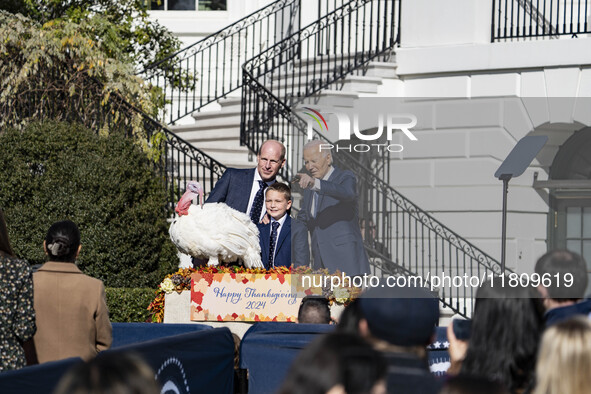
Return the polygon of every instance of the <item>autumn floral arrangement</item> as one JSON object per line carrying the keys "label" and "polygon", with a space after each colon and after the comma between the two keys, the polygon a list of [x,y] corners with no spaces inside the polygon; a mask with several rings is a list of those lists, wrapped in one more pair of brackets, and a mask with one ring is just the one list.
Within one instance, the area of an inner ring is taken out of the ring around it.
{"label": "autumn floral arrangement", "polygon": [[[317,275],[321,275],[325,277],[330,275],[327,270],[313,270],[308,267],[298,267],[294,269],[283,267],[277,267],[269,270],[263,269],[252,269],[236,266],[221,266],[213,267],[205,266],[197,268],[183,268],[173,273],[166,276],[155,292],[156,296],[152,303],[146,308],[150,311],[152,322],[162,323],[164,316],[164,307],[165,295],[175,292],[180,293],[185,290],[191,290],[191,277],[192,273],[211,274],[272,274]],[[348,305],[351,301],[359,295],[361,289],[355,288],[341,287],[331,290],[330,286],[323,286],[321,289],[323,295],[328,298],[330,304]],[[331,275],[342,276],[341,273],[337,271]],[[325,282],[330,285],[330,280]]]}

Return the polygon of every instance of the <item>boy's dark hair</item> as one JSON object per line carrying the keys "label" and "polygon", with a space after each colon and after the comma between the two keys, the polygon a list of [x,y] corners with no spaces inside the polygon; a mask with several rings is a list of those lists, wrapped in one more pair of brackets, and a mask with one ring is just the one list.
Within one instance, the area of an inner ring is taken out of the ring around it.
{"label": "boy's dark hair", "polygon": [[286,199],[286,200],[290,201],[291,199],[291,191],[290,187],[286,184],[278,182],[276,182],[269,186],[268,186],[265,192],[266,197],[266,193],[272,190],[283,193]]}
{"label": "boy's dark hair", "polygon": [[331,320],[331,317],[328,299],[324,297],[312,296],[307,296],[302,301],[298,313],[298,323],[325,324],[330,324]]}

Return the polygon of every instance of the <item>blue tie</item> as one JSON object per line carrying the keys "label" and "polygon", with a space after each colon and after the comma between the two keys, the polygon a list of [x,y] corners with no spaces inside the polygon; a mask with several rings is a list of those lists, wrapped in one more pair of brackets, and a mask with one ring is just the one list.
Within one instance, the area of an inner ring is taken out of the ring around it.
{"label": "blue tie", "polygon": [[318,214],[318,202],[319,196],[317,192],[313,190],[312,195],[312,203],[310,207],[310,212],[312,217],[316,217]]}
{"label": "blue tie", "polygon": [[272,230],[270,239],[269,258],[269,267],[267,268],[273,268],[274,266],[274,255],[277,238],[277,232],[278,228],[281,224],[275,220],[272,224]]}
{"label": "blue tie", "polygon": [[264,201],[264,191],[267,185],[263,180],[258,180],[260,187],[255,196],[251,210],[250,215],[252,223],[258,224],[260,221],[260,217]]}

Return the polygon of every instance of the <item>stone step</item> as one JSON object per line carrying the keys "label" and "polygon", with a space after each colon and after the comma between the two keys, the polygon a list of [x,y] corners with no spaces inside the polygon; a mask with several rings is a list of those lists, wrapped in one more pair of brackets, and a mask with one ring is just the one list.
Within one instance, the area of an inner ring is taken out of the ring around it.
{"label": "stone step", "polygon": [[[298,59],[294,61],[294,68],[299,67],[311,67],[315,62],[317,71],[321,62],[324,71],[328,66],[334,67],[335,63],[335,56],[333,55],[329,56],[325,55],[320,55],[322,56],[311,57],[304,59]],[[373,60],[368,63],[365,68],[367,68],[375,63],[396,64],[396,57],[395,53],[388,53],[377,57]],[[350,61],[347,59],[354,59],[355,55],[354,53],[342,56],[345,62]],[[341,57],[340,54],[337,58],[337,65],[340,61]]]}
{"label": "stone step", "polygon": [[224,149],[219,147],[219,144],[206,145],[195,143],[194,146],[195,146],[208,155],[219,162],[228,167],[244,168],[253,167],[256,165],[256,157],[245,147]]}
{"label": "stone step", "polygon": [[240,97],[228,97],[218,100],[218,104],[224,109],[228,109],[236,107],[240,109],[241,105],[242,98]]}
{"label": "stone step", "polygon": [[252,155],[246,146],[240,146],[240,121],[239,112],[233,109],[223,109],[217,112],[202,112],[194,115],[195,120],[194,124],[178,126],[173,127],[173,131],[182,138],[223,164],[229,167],[242,168],[253,167]]}
{"label": "stone step", "polygon": [[225,144],[214,147],[204,147],[202,150],[220,162],[228,167],[236,167],[240,168],[247,167],[253,167],[256,159],[255,155],[244,146],[239,149],[225,148]]}
{"label": "stone step", "polygon": [[223,151],[247,152],[248,152],[248,147],[240,145],[240,140],[239,135],[235,135],[237,136],[231,138],[225,139],[209,139],[207,140],[199,139],[195,141],[194,145],[200,149],[204,150],[208,150],[223,149]]}
{"label": "stone step", "polygon": [[298,102],[298,106],[307,105],[327,106],[336,107],[353,107],[355,102],[359,97],[359,93],[353,92],[336,90],[332,90],[324,90],[318,93],[313,96],[306,98]]}
{"label": "stone step", "polygon": [[200,122],[191,124],[179,126],[171,126],[170,129],[187,141],[203,141],[218,140],[222,141],[226,140],[239,139],[239,134],[240,132],[239,125],[226,125],[216,126],[208,125],[207,122]]}
{"label": "stone step", "polygon": [[[378,87],[382,84],[383,78],[371,76],[363,76],[349,75],[344,78],[334,82],[330,86],[327,90],[335,90],[362,93],[377,93]],[[283,75],[274,81],[273,91],[282,92],[279,94],[284,94],[284,92],[301,91],[305,91],[305,80],[301,80],[301,85],[298,80],[292,80],[290,75]],[[311,84],[313,80],[309,80],[308,83]]]}
{"label": "stone step", "polygon": [[[382,84],[383,78],[379,77],[363,76],[356,76],[352,75],[345,78],[342,84],[342,91],[348,91],[358,93],[377,93],[378,87]],[[332,85],[340,85],[341,83],[339,80]]]}
{"label": "stone step", "polygon": [[368,76],[393,79],[398,79],[397,70],[397,64],[390,62],[370,62],[365,75]]}
{"label": "stone step", "polygon": [[193,113],[192,116],[197,123],[206,121],[208,127],[215,126],[234,125],[238,124],[239,126],[241,119],[241,115],[240,108],[232,107],[228,109],[223,108],[219,111],[199,112]]}
{"label": "stone step", "polygon": [[[252,168],[256,166],[256,161],[249,161],[250,156],[248,152],[225,152],[217,150],[207,149],[202,149],[202,151],[215,159],[227,167],[240,168]],[[175,170],[175,175],[185,177],[184,169],[183,168]],[[193,167],[192,174],[197,174],[202,175],[202,172],[198,171],[198,167]],[[187,166],[186,172],[187,176],[191,173],[190,168]],[[205,174],[207,182],[210,178]],[[253,155],[253,159],[257,158]]]}
{"label": "stone step", "polygon": [[[240,145],[241,99],[240,93],[235,93],[231,96],[220,99],[208,109],[192,114],[195,123],[176,126],[171,127],[173,131],[181,137],[225,165],[231,167],[246,168],[256,166],[256,157],[250,153],[247,147]],[[342,80],[332,84],[332,86],[310,97],[297,101],[296,107],[308,106],[352,108],[360,95],[369,94],[375,94],[385,78],[396,78],[396,63],[376,61],[370,63],[362,72],[366,75],[349,75]],[[291,89],[291,73],[283,74],[279,79],[274,80],[273,93],[280,97]],[[313,59],[301,62],[301,67],[310,67]],[[325,57],[319,60],[323,63],[323,68],[328,67],[329,59]],[[294,72],[300,72],[297,68]],[[295,66],[300,67],[299,63]]]}

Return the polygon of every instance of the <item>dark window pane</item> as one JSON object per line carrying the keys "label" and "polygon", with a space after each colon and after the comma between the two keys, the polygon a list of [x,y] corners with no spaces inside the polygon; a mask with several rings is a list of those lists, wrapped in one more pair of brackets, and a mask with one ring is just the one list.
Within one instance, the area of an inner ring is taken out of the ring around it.
{"label": "dark window pane", "polygon": [[150,3],[150,10],[164,10],[164,0],[152,0]]}
{"label": "dark window pane", "polygon": [[583,238],[591,238],[591,207],[584,207],[583,210],[583,218],[582,216],[583,224]]}
{"label": "dark window pane", "polygon": [[567,207],[567,225],[566,238],[581,238],[581,211],[582,211],[581,207]]}
{"label": "dark window pane", "polygon": [[582,250],[582,255],[585,260],[586,261],[588,266],[588,270],[591,271],[591,241],[583,241]]}
{"label": "dark window pane", "polygon": [[214,11],[223,11],[227,10],[226,0],[199,0],[199,10]]}
{"label": "dark window pane", "polygon": [[196,0],[168,0],[168,10],[193,10],[197,9],[195,4]]}
{"label": "dark window pane", "polygon": [[571,251],[582,255],[583,254],[581,248],[581,241],[579,240],[567,240],[566,246],[566,250],[567,249]]}

